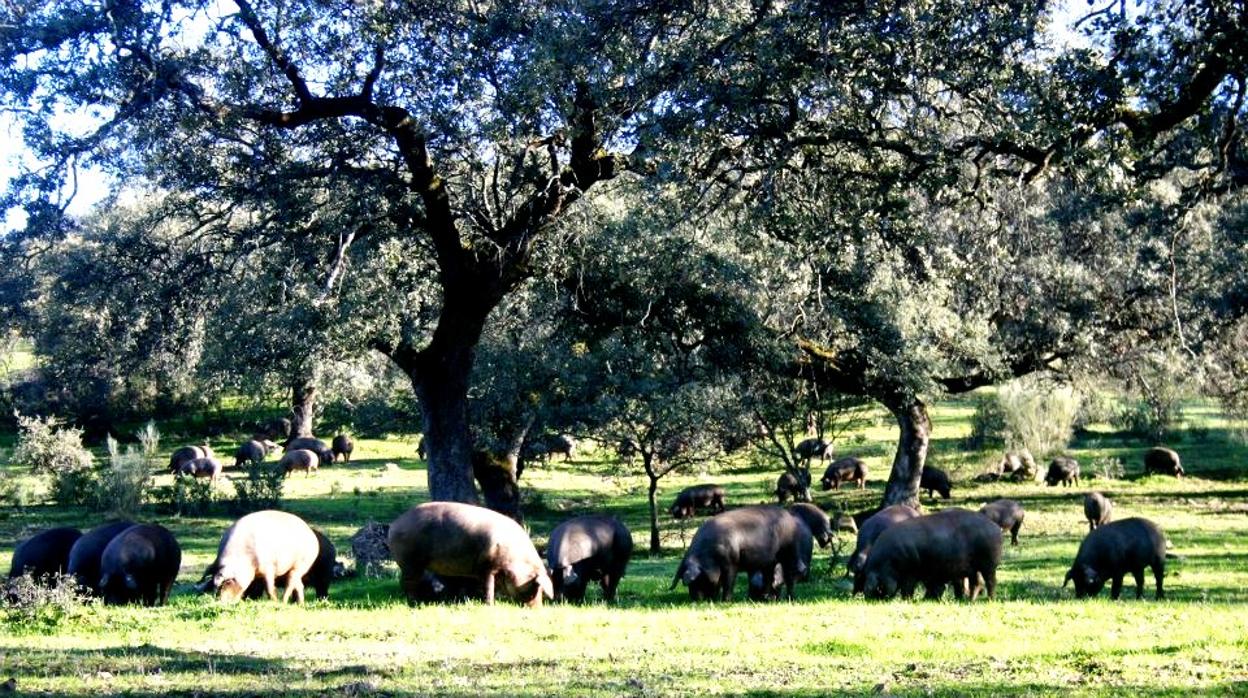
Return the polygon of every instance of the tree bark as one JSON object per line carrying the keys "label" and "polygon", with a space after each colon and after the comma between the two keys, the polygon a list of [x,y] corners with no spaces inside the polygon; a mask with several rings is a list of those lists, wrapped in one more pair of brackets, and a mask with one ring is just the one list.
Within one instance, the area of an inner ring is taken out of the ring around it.
{"label": "tree bark", "polygon": [[897,421],[899,429],[898,445],[882,505],[904,504],[918,509],[919,503],[918,493],[920,480],[930,442],[931,424],[925,403],[916,397],[886,405]]}
{"label": "tree bark", "polygon": [[658,519],[657,490],[660,478],[650,473],[650,468],[647,464],[648,477],[649,477],[648,499],[650,519],[650,552],[655,555],[661,551],[661,545],[659,532]]}
{"label": "tree bark", "polygon": [[291,429],[290,438],[313,437],[313,431],[316,403],[318,392],[315,375],[308,375],[296,380],[292,385]]}

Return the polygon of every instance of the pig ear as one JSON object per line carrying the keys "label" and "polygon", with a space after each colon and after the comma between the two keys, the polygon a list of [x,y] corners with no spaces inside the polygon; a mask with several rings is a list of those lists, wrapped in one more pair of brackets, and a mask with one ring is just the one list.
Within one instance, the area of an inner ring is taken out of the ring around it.
{"label": "pig ear", "polygon": [[687,564],[683,559],[676,571],[671,585],[668,590],[670,591],[675,589],[682,579],[683,573]]}
{"label": "pig ear", "polygon": [[135,578],[132,574],[126,574],[124,578],[125,585],[127,589],[132,590],[137,590],[138,586],[137,580]]}
{"label": "pig ear", "polygon": [[1074,574],[1074,569],[1072,568],[1066,573],[1062,587],[1064,589],[1073,578]]}

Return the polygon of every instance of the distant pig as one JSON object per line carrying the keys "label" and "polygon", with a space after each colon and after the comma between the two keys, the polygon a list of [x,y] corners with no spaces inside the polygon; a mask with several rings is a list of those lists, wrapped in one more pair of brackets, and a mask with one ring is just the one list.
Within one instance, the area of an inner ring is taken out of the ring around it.
{"label": "distant pig", "polygon": [[277,449],[277,444],[267,439],[254,438],[240,445],[235,454],[235,467],[240,468],[249,463],[258,465],[263,462],[268,455]]}
{"label": "distant pig", "polygon": [[1178,452],[1171,449],[1162,447],[1156,447],[1147,451],[1144,457],[1144,468],[1146,474],[1159,474],[1182,478],[1185,474]]}
{"label": "distant pig", "polygon": [[943,470],[930,466],[925,466],[921,472],[919,490],[927,490],[928,496],[933,498],[934,492],[940,494],[943,499],[949,499],[951,495],[951,491],[950,482],[947,474]]}
{"label": "distant pig", "polygon": [[1100,492],[1092,492],[1085,495],[1084,502],[1084,512],[1089,524],[1089,531],[1095,530],[1099,526],[1109,523],[1112,515],[1112,502]]}
{"label": "distant pig", "polygon": [[692,486],[684,489],[677,496],[668,512],[675,518],[680,519],[692,517],[699,509],[708,510],[713,514],[724,511],[725,507],[725,492],[721,486],[710,484]]}
{"label": "distant pig", "polygon": [[998,499],[983,506],[978,512],[1000,527],[1004,531],[1008,531],[1011,535],[1011,545],[1018,546],[1018,534],[1024,519],[1024,509],[1018,502],[1008,499]]}
{"label": "distant pig", "polygon": [[881,533],[893,525],[919,516],[918,511],[906,505],[896,504],[879,510],[864,520],[858,531],[855,550],[848,560],[848,573],[854,577],[854,593],[863,593],[865,582],[864,570],[872,546]]}
{"label": "distant pig", "polygon": [[331,451],[334,459],[341,455],[343,458],[344,462],[350,462],[354,446],[352,439],[347,434],[338,434],[332,441]]}
{"label": "distant pig", "polygon": [[778,499],[781,506],[788,499],[795,501],[810,501],[809,481],[810,477],[808,473],[802,472],[785,472],[779,476],[774,494]]}
{"label": "distant pig", "polygon": [[13,553],[9,575],[10,579],[28,574],[38,581],[66,573],[71,550],[76,542],[83,536],[79,529],[70,527],[58,527],[42,531],[24,540],[16,546]]}
{"label": "distant pig", "polygon": [[911,598],[917,585],[923,584],[926,599],[938,599],[948,584],[952,584],[956,595],[961,598],[968,586],[971,600],[978,594],[976,579],[982,577],[988,597],[992,598],[995,590],[996,572],[1002,554],[1002,532],[998,526],[979,514],[956,508],[900,522],[884,531],[875,542],[866,561],[864,591],[868,598],[888,599],[900,593],[904,597]]}
{"label": "distant pig", "polygon": [[613,516],[587,515],[571,519],[560,524],[551,532],[546,552],[546,559],[553,585],[554,599],[565,598],[575,603],[583,602],[588,582],[599,581],[605,601],[615,602],[618,584],[625,572],[632,554],[634,543],[631,533],[625,525]]}
{"label": "distant pig", "polygon": [[307,475],[317,472],[319,458],[315,452],[307,449],[296,449],[288,451],[284,454],[279,462],[278,467],[284,472],[289,475],[292,471],[301,470]]}
{"label": "distant pig", "polygon": [[842,482],[855,482],[860,490],[864,488],[867,474],[867,467],[864,461],[855,457],[846,457],[835,461],[827,468],[821,480],[823,490],[838,489]]}
{"label": "distant pig", "polygon": [[149,524],[136,524],[112,539],[101,554],[99,587],[106,604],[125,604],[141,601],[146,606],[165,605],[181,566],[182,550],[171,532],[162,526]]}
{"label": "distant pig", "polygon": [[1046,485],[1055,486],[1060,482],[1063,486],[1079,483],[1080,468],[1078,463],[1075,459],[1063,456],[1058,456],[1051,461],[1045,479]]}
{"label": "distant pig", "polygon": [[206,477],[215,482],[221,474],[223,467],[221,463],[214,458],[197,458],[192,460],[185,462],[180,466],[178,474],[198,478]]}
{"label": "distant pig", "polygon": [[329,466],[334,461],[334,455],[331,448],[322,440],[311,437],[298,437],[289,440],[284,449],[288,453],[295,450],[309,450],[316,454],[319,460],[318,466],[323,467]]}
{"label": "distant pig", "polygon": [[1073,580],[1077,598],[1097,596],[1107,580],[1111,581],[1111,598],[1116,600],[1120,596],[1124,576],[1130,572],[1136,582],[1136,599],[1143,598],[1144,567],[1151,568],[1155,582],[1157,600],[1164,599],[1163,579],[1165,570],[1166,541],[1160,529],[1150,521],[1140,518],[1129,518],[1099,526],[1088,534],[1081,544],[1073,564],[1066,576],[1063,586]]}
{"label": "distant pig", "polygon": [[216,458],[210,447],[204,446],[185,446],[174,451],[171,455],[168,470],[172,473],[176,474],[180,472],[183,464],[192,460],[202,458]]}
{"label": "distant pig", "polygon": [[671,589],[683,582],[688,588],[690,596],[695,601],[704,599],[730,601],[737,574],[742,571],[750,575],[760,571],[770,575],[777,563],[783,567],[787,596],[792,599],[792,584],[808,570],[801,569],[800,548],[803,530],[809,541],[809,531],[799,518],[776,506],[749,506],[725,512],[707,520],[700,526],[675,573]]}
{"label": "distant pig", "polygon": [[795,456],[809,463],[810,460],[817,458],[821,461],[833,458],[834,452],[834,447],[832,443],[823,440],[819,438],[809,438],[800,442],[792,449]]}
{"label": "distant pig", "polygon": [[493,604],[497,585],[501,584],[503,593],[531,607],[540,606],[544,597],[549,599],[554,597],[553,586],[542,560],[525,531],[512,519],[486,508],[455,502],[430,502],[413,507],[396,519],[389,527],[388,542],[391,553],[401,570],[400,583],[409,600],[419,600],[421,580],[427,570],[441,576],[474,578],[484,582],[486,604]]}
{"label": "distant pig", "polygon": [[97,596],[100,592],[100,564],[103,551],[116,536],[135,525],[133,521],[125,520],[107,522],[88,531],[74,543],[68,556],[67,573],[73,576],[79,585]]}
{"label": "distant pig", "polygon": [[275,510],[264,510],[241,517],[226,530],[219,545],[217,557],[212,566],[211,586],[223,601],[235,601],[242,597],[255,579],[261,579],[270,599],[277,601],[277,581],[285,578],[286,586],[282,601],[289,601],[292,596],[301,604],[304,600],[303,580],[321,555],[321,544],[313,530],[299,516]]}

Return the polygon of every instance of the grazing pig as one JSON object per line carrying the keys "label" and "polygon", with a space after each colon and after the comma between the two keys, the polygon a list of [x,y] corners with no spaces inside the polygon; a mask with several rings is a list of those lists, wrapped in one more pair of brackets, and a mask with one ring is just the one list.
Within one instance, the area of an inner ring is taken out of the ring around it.
{"label": "grazing pig", "polygon": [[70,527],[58,527],[42,531],[26,539],[17,545],[13,553],[9,575],[10,579],[28,574],[38,581],[66,573],[68,568],[70,553],[76,542],[83,536],[79,529]]}
{"label": "grazing pig", "polygon": [[319,458],[315,452],[307,449],[297,449],[288,451],[283,455],[278,465],[280,469],[288,475],[293,471],[298,470],[303,470],[307,476],[317,471]]}
{"label": "grazing pig", "polygon": [[168,471],[175,474],[181,472],[181,467],[184,463],[201,458],[215,458],[215,455],[207,445],[201,446],[185,446],[174,451],[170,458]]}
{"label": "grazing pig", "polygon": [[1089,524],[1089,531],[1095,530],[1099,526],[1109,523],[1111,519],[1112,509],[1112,502],[1100,492],[1092,492],[1085,495],[1084,502],[1084,512]]}
{"label": "grazing pig", "polygon": [[564,434],[547,437],[545,440],[546,449],[548,454],[563,454],[565,461],[570,461],[575,453],[576,447],[576,441],[571,435]]}
{"label": "grazing pig", "polygon": [[809,473],[801,472],[785,472],[779,476],[774,494],[778,499],[781,506],[790,498],[794,501],[810,501],[809,483],[810,477]]}
{"label": "grazing pig", "polygon": [[898,523],[921,516],[916,510],[906,505],[896,504],[879,510],[865,519],[859,529],[854,553],[850,557],[848,563],[848,573],[854,577],[854,593],[863,593],[865,582],[865,566],[872,546],[883,531]]}
{"label": "grazing pig", "polygon": [[575,603],[583,602],[588,582],[599,581],[605,601],[614,602],[618,585],[625,572],[633,550],[634,543],[630,530],[615,517],[595,515],[575,517],[560,524],[551,532],[546,554],[555,599],[565,598]]}
{"label": "grazing pig", "polygon": [[292,421],[288,418],[277,418],[267,422],[261,426],[261,430],[268,438],[276,440],[284,440],[290,437],[292,429]]}
{"label": "grazing pig", "polygon": [[1163,533],[1154,523],[1142,518],[1129,518],[1099,526],[1088,534],[1081,544],[1073,564],[1066,576],[1063,586],[1073,580],[1077,598],[1096,597],[1107,579],[1111,581],[1111,599],[1119,599],[1124,576],[1129,573],[1135,578],[1137,600],[1143,596],[1145,566],[1151,568],[1155,580],[1157,600],[1164,599],[1163,579],[1164,575],[1166,542]]}
{"label": "grazing pig", "polygon": [[692,517],[700,509],[708,510],[713,514],[724,511],[725,507],[725,492],[722,487],[712,484],[705,484],[692,486],[684,489],[677,496],[669,511],[674,518],[679,519]]}
{"label": "grazing pig", "polygon": [[[311,568],[302,580],[305,591],[311,587],[316,593],[318,599],[327,599],[330,585],[335,576],[336,556],[336,549],[331,542],[320,530],[313,528],[318,541],[318,555]],[[257,578],[253,580],[243,595],[245,599],[262,599],[266,594],[264,579]],[[201,591],[211,591],[211,579],[217,571],[215,565],[210,565],[204,576],[210,581],[201,587]],[[277,582],[283,586],[288,586],[288,579],[284,577]]]}
{"label": "grazing pig", "polygon": [[288,601],[293,595],[298,603],[304,603],[304,591],[303,580],[321,555],[321,544],[313,530],[300,518],[292,514],[274,510],[264,510],[247,515],[239,519],[225,531],[219,546],[217,557],[212,566],[213,573],[211,585],[225,602],[239,600],[257,577],[263,580],[265,591],[272,600],[277,600],[276,584],[279,579],[287,579],[282,602]]}
{"label": "grazing pig", "polygon": [[221,474],[223,467],[221,463],[214,458],[198,458],[185,462],[180,466],[178,474],[197,478],[208,477],[211,481],[215,482]]}
{"label": "grazing pig", "polygon": [[1146,474],[1156,473],[1181,478],[1185,475],[1178,452],[1171,449],[1162,447],[1155,447],[1146,452],[1144,459],[1144,469]]}
{"label": "grazing pig", "polygon": [[821,548],[826,548],[831,542],[832,526],[828,515],[816,505],[809,503],[795,503],[788,508],[789,512],[803,521],[811,532],[812,536]]}
{"label": "grazing pig", "polygon": [[616,450],[617,456],[627,464],[631,464],[640,450],[637,444],[632,439],[622,439],[617,443]]}
{"label": "grazing pig", "polygon": [[888,528],[877,538],[867,559],[865,570],[864,594],[869,598],[889,599],[898,594],[910,599],[918,583],[925,587],[925,598],[938,599],[947,584],[953,584],[956,596],[961,597],[967,580],[971,581],[970,595],[972,600],[977,596],[976,575],[982,577],[988,597],[993,598],[996,583],[995,574],[1002,552],[1002,531],[998,526],[979,514],[956,508],[903,521]]}
{"label": "grazing pig", "polygon": [[338,434],[333,438],[331,450],[334,460],[340,455],[343,457],[344,462],[350,462],[354,446],[353,441],[347,434]]}
{"label": "grazing pig", "polygon": [[97,596],[100,592],[100,565],[103,551],[116,536],[135,525],[131,520],[109,521],[90,530],[75,542],[70,551],[68,560],[67,573],[74,576],[77,584]]}
{"label": "grazing pig", "polygon": [[112,539],[102,553],[100,563],[100,590],[106,604],[128,604],[139,600],[146,606],[162,605],[166,603],[180,568],[182,555],[180,546],[172,533],[162,526],[151,524],[135,524]]}
{"label": "grazing pig", "polygon": [[743,507],[726,512],[707,520],[700,526],[674,576],[671,590],[682,582],[688,586],[691,600],[713,599],[730,601],[737,573],[744,570],[749,575],[761,571],[769,575],[778,562],[783,568],[788,599],[793,597],[792,588],[794,581],[808,571],[801,568],[800,549],[803,531],[809,541],[809,531],[799,518],[778,507],[768,505]]}
{"label": "grazing pig", "polygon": [[540,606],[543,598],[553,598],[554,593],[551,580],[540,557],[525,531],[512,519],[486,508],[454,502],[430,502],[410,508],[390,525],[388,543],[391,553],[401,570],[401,586],[409,600],[419,600],[419,583],[427,570],[440,576],[476,578],[484,582],[486,604],[493,604],[497,584],[501,582],[503,593],[531,607]]}
{"label": "grazing pig", "polygon": [[1011,535],[1011,545],[1018,546],[1018,534],[1024,519],[1024,509],[1018,502],[1008,499],[999,499],[982,506],[979,512],[1000,527],[1004,531],[1008,531]]}
{"label": "grazing pig", "polygon": [[424,460],[427,458],[427,448],[425,443],[425,439],[422,437],[417,445],[417,454],[419,459]]}
{"label": "grazing pig", "polygon": [[277,448],[277,444],[267,439],[254,438],[238,446],[235,456],[236,460],[234,467],[239,468],[250,462],[257,465],[263,462],[270,452],[274,452]]}
{"label": "grazing pig", "polygon": [[309,450],[316,454],[319,460],[319,467],[325,467],[331,464],[334,460],[334,456],[331,448],[325,444],[322,440],[310,437],[300,437],[289,440],[286,445],[285,450],[288,453],[295,450]]}
{"label": "grazing pig", "polygon": [[841,482],[856,482],[859,489],[864,489],[867,472],[867,467],[864,461],[855,457],[846,457],[835,461],[826,470],[821,480],[823,490],[838,489]]}
{"label": "grazing pig", "polygon": [[1055,486],[1060,482],[1063,486],[1079,483],[1080,468],[1078,463],[1075,459],[1063,456],[1058,456],[1051,461],[1045,479],[1046,485]]}
{"label": "grazing pig", "polygon": [[927,490],[928,497],[934,497],[934,492],[940,494],[943,499],[950,499],[951,488],[949,479],[947,475],[944,471],[934,467],[926,466],[922,470],[920,479],[919,490]]}
{"label": "grazing pig", "polygon": [[807,462],[817,457],[821,462],[832,458],[834,454],[834,448],[832,442],[827,442],[819,438],[809,438],[800,442],[792,449],[795,456]]}

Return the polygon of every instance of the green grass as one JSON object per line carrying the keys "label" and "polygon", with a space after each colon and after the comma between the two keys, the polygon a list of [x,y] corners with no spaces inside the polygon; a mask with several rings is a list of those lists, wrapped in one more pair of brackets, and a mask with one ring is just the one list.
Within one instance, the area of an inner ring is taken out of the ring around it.
{"label": "green grass", "polygon": [[[13,675],[22,693],[60,695],[532,695],[732,695],[805,696],[872,693],[877,688],[899,695],[1105,694],[1128,695],[1248,694],[1248,479],[1240,465],[1248,451],[1234,436],[1236,428],[1203,404],[1189,406],[1186,437],[1176,442],[1191,478],[1140,478],[1142,446],[1102,429],[1077,440],[1071,451],[1086,465],[1101,458],[1121,458],[1128,476],[1069,489],[1007,484],[975,485],[969,478],[994,455],[959,450],[970,412],[964,402],[936,407],[933,460],[955,475],[954,499],[933,505],[975,507],[1000,495],[1018,499],[1028,511],[1019,547],[1006,549],[995,602],[867,602],[852,597],[829,550],[818,551],[814,580],[799,586],[795,604],[690,604],[682,588],[667,590],[684,544],[697,525],[663,519],[663,552],[653,559],[643,551],[647,537],[644,478],[593,455],[525,471],[525,509],[535,542],[541,545],[554,524],[579,512],[608,510],[624,518],[640,549],[621,587],[618,606],[520,608],[510,604],[407,607],[393,578],[345,580],[333,586],[330,600],[296,607],[256,601],[228,607],[191,591],[232,516],[180,518],[144,513],[175,531],[185,550],[180,586],[166,609],[88,607],[51,630],[9,623],[0,627],[0,682]],[[410,439],[360,440],[355,463],[289,479],[287,507],[327,532],[346,557],[349,535],[367,520],[387,521],[426,496],[424,471]],[[1116,516],[1145,515],[1162,525],[1181,559],[1169,564],[1166,602],[1123,600],[1076,601],[1060,582],[1085,531],[1081,494],[1094,486],[1114,498]],[[821,505],[856,510],[878,502],[891,453],[893,427],[881,419],[839,450],[865,453],[873,479],[866,491],[816,493]],[[734,505],[765,501],[777,472],[751,469],[743,457],[663,482],[664,501],[690,482],[724,483]],[[59,524],[93,525],[104,516],[43,506],[0,511],[0,567],[7,568],[13,542],[34,529]],[[231,453],[233,440],[212,442],[221,454]],[[3,477],[25,477],[12,466],[0,466]]]}

